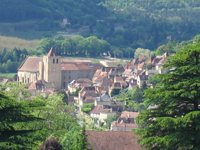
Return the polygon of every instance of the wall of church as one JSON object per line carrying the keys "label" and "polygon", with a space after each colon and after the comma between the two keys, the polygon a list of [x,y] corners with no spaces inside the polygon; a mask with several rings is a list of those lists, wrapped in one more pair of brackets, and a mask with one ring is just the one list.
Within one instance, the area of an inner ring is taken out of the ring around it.
{"label": "wall of church", "polygon": [[39,72],[28,72],[18,71],[19,82],[22,83],[30,83],[35,81],[38,80]]}
{"label": "wall of church", "polygon": [[48,82],[53,84],[54,85],[56,89],[61,89],[61,57],[59,56],[53,56],[47,57],[49,56],[45,56],[43,57],[44,67],[44,80]]}
{"label": "wall of church", "polygon": [[91,70],[62,70],[62,76],[61,78],[62,88],[66,88],[69,83],[73,80],[76,80],[80,78],[90,78],[88,79],[92,80],[93,73],[92,75]]}

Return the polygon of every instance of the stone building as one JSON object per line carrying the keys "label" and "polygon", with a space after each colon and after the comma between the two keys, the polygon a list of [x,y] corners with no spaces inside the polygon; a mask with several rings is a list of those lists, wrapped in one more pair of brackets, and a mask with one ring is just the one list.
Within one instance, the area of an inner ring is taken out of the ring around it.
{"label": "stone building", "polygon": [[92,79],[93,75],[94,74],[96,70],[92,66],[92,64],[88,65],[78,62],[79,63],[74,62],[70,64],[71,63],[66,63],[64,59],[63,60],[61,56],[58,56],[53,48],[51,48],[47,55],[42,57],[36,57],[28,56],[20,66],[18,69],[18,81],[21,83],[30,83],[34,82],[38,80],[43,80],[51,84],[55,87],[56,90],[63,89],[67,87],[67,84],[74,80],[81,78],[87,78]]}

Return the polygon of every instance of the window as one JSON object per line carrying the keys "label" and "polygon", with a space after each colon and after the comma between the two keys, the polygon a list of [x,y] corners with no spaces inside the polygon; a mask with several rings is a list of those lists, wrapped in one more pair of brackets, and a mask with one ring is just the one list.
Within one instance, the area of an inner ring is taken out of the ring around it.
{"label": "window", "polygon": [[69,79],[71,79],[71,76],[69,76]]}
{"label": "window", "polygon": [[63,86],[65,89],[65,82],[63,82]]}
{"label": "window", "polygon": [[64,78],[65,80],[65,75]]}
{"label": "window", "polygon": [[55,59],[53,59],[53,65],[55,63]]}
{"label": "window", "polygon": [[57,65],[58,63],[58,58],[56,61]]}

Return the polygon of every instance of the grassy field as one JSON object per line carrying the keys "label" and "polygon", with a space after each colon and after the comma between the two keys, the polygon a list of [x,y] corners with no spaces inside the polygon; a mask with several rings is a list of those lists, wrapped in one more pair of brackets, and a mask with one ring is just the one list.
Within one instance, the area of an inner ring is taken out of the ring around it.
{"label": "grassy field", "polygon": [[39,40],[26,40],[15,37],[12,37],[0,36],[0,50],[3,50],[4,47],[9,50],[12,49],[17,48],[24,49],[24,48],[28,50],[29,49],[34,49],[39,42]]}
{"label": "grassy field", "polygon": [[13,78],[15,74],[18,74],[16,73],[1,73],[0,76],[2,76],[4,78]]}

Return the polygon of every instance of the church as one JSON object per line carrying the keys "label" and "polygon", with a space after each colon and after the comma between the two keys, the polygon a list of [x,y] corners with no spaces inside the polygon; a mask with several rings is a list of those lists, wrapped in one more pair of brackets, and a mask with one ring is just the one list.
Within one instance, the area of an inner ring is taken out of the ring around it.
{"label": "church", "polygon": [[65,89],[67,86],[67,84],[74,80],[81,78],[87,78],[92,79],[93,76],[96,70],[103,66],[99,65],[95,67],[93,63],[92,65],[91,61],[84,61],[86,62],[76,61],[70,62],[60,56],[58,56],[53,48],[51,48],[46,56],[40,57],[36,57],[28,56],[20,66],[19,65],[18,72],[18,81],[21,83],[26,83],[28,84],[39,80],[41,81],[45,81],[53,85],[56,90]]}

